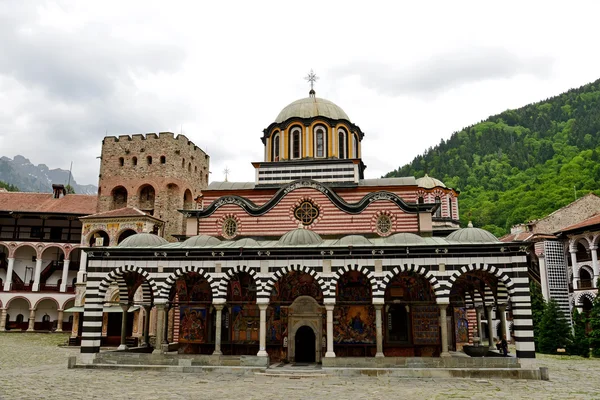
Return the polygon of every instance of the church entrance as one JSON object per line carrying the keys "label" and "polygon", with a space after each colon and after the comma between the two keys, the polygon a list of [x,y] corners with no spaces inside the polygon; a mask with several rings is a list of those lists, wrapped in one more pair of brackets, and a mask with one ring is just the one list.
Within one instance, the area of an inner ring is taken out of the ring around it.
{"label": "church entrance", "polygon": [[315,356],[315,344],[316,340],[315,335],[311,327],[305,325],[299,328],[296,333],[295,340],[295,361],[298,363],[302,362],[309,363],[316,361]]}

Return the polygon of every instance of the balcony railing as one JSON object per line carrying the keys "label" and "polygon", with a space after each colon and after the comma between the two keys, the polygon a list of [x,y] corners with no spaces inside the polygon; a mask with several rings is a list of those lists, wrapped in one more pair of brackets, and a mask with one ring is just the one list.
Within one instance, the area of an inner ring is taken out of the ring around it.
{"label": "balcony railing", "polygon": [[577,280],[577,289],[589,289],[593,288],[593,283],[591,279],[579,279],[581,280]]}

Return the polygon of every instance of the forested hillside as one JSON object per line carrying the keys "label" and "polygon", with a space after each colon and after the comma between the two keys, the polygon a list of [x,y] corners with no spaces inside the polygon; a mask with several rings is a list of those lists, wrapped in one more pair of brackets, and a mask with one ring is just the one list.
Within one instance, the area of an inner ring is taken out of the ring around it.
{"label": "forested hillside", "polygon": [[512,225],[541,217],[590,192],[600,193],[600,79],[589,84],[544,101],[513,110],[509,110],[453,134],[450,139],[418,156],[409,164],[387,174],[386,177],[414,175],[419,178],[426,173],[461,191],[459,198],[462,224],[471,219],[475,226],[486,229],[499,236],[509,232]]}

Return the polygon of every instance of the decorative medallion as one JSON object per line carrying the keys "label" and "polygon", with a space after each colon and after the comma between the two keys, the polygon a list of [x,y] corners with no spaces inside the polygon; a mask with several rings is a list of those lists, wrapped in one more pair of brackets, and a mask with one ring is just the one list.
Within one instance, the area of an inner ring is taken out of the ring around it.
{"label": "decorative medallion", "polygon": [[306,226],[310,225],[318,218],[319,214],[319,208],[314,205],[310,200],[305,200],[300,203],[294,210],[294,217],[298,220],[304,225]]}
{"label": "decorative medallion", "polygon": [[234,238],[237,235],[238,231],[238,224],[235,218],[231,217],[228,217],[224,219],[222,226],[222,234],[225,238],[230,239]]}
{"label": "decorative medallion", "polygon": [[380,236],[388,236],[394,232],[394,226],[395,218],[391,212],[387,211],[380,211],[373,216],[372,223],[372,230]]}

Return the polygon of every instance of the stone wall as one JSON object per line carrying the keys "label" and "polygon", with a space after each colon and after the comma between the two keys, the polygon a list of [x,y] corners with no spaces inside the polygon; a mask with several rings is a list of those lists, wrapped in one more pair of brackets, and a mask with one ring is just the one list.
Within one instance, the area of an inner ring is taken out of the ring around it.
{"label": "stone wall", "polygon": [[[208,184],[209,163],[210,159],[208,155],[183,135],[176,136],[169,132],[162,132],[158,135],[152,133],[144,135],[138,134],[130,136],[108,137],[103,138],[98,195],[98,213],[118,208],[124,205],[140,208],[165,222],[165,237],[169,240],[174,240],[173,235],[184,233],[183,216],[176,210],[184,208],[184,197],[195,199]],[[126,201],[118,203],[115,194],[123,193],[123,188],[126,192]]]}
{"label": "stone wall", "polygon": [[582,221],[600,212],[600,197],[594,194],[589,194],[580,198],[566,206],[533,223],[532,229],[532,233],[553,233],[561,230],[567,227]]}

